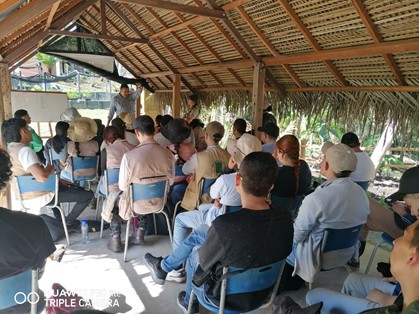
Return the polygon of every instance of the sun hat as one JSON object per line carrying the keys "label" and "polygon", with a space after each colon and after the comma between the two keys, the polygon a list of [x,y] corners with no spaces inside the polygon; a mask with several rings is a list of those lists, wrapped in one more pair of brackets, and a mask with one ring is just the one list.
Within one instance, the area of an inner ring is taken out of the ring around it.
{"label": "sun hat", "polygon": [[134,114],[130,113],[122,112],[119,116],[125,124],[127,130],[132,130],[134,129],[133,125],[135,120],[135,118]]}
{"label": "sun hat", "polygon": [[72,141],[77,142],[86,142],[94,138],[97,134],[97,126],[96,122],[92,119],[87,117],[80,117],[72,121],[68,130],[67,135]]}
{"label": "sun hat", "polygon": [[69,123],[73,121],[77,118],[81,117],[80,113],[78,111],[76,108],[68,108],[63,111],[60,116],[60,120],[65,122]]}
{"label": "sun hat", "polygon": [[274,123],[266,123],[265,125],[258,128],[257,130],[260,132],[264,132],[268,135],[274,138],[277,138],[279,135],[279,127]]}
{"label": "sun hat", "polygon": [[344,171],[355,171],[357,166],[357,158],[353,150],[348,146],[344,144],[340,143],[329,147],[324,152],[326,160],[329,164],[331,168],[336,174],[340,174]]}
{"label": "sun hat", "polygon": [[238,139],[235,147],[232,154],[234,161],[238,164],[240,164],[247,155],[253,152],[263,151],[262,150],[262,145],[259,139],[251,134],[245,133]]}
{"label": "sun hat", "polygon": [[213,122],[208,123],[205,129],[205,131],[208,135],[211,138],[216,141],[220,141],[223,138],[225,130],[223,125],[220,123],[216,121],[211,121]]}
{"label": "sun hat", "polygon": [[174,144],[183,142],[190,137],[191,131],[190,127],[187,126],[185,121],[182,119],[172,119],[172,120],[168,122],[165,126],[161,128],[161,132],[163,136],[169,140]]}

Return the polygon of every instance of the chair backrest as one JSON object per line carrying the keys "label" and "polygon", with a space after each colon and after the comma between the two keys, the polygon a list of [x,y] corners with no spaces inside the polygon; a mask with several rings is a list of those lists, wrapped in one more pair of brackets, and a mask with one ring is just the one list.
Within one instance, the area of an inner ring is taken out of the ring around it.
{"label": "chair backrest", "polygon": [[217,178],[205,178],[201,179],[201,194],[209,193],[209,190],[212,184],[214,184]]}
{"label": "chair backrest", "polygon": [[[36,306],[39,300],[38,291],[38,269],[30,269],[16,275],[5,278],[0,280],[0,310],[6,309],[10,307],[30,301],[32,309],[30,313],[36,313]],[[32,296],[35,299],[31,299]]]}
{"label": "chair backrest", "polygon": [[175,176],[185,176],[185,173],[184,175],[182,168],[183,170],[183,165],[177,165],[176,163],[175,168]]}
{"label": "chair backrest", "polygon": [[354,252],[356,243],[363,225],[342,229],[327,229],[325,230],[322,242],[321,266],[322,270],[327,270],[343,266],[347,263],[352,256]]}
{"label": "chair backrest", "polygon": [[52,147],[48,149],[48,153],[51,161],[61,160],[65,160],[67,156],[66,150],[64,149],[62,149],[60,153],[57,153]]}
{"label": "chair backrest", "polygon": [[[54,195],[58,195],[58,185],[59,183],[58,176],[56,173],[52,173],[45,182],[40,182],[36,180],[34,176],[28,175],[16,176],[17,185],[18,199],[21,203],[22,209],[29,210],[24,205],[23,200],[31,197],[26,198],[22,194],[28,193],[32,193],[34,197],[49,193],[54,193]],[[57,204],[57,198],[55,198],[55,204],[51,206],[55,207]],[[43,206],[47,204],[39,204],[39,206]]]}
{"label": "chair backrest", "polygon": [[[261,267],[246,269],[244,272],[243,269],[232,267],[224,268],[224,273],[230,273],[239,272],[229,277],[227,274],[227,279],[224,279],[222,284],[220,304],[219,309],[223,312],[224,308],[228,310],[250,311],[257,308],[269,306],[272,302],[276,295],[283,269],[284,264],[283,260],[275,263]],[[234,295],[241,295],[238,299],[234,300]],[[261,301],[255,304],[256,299]]]}
{"label": "chair backrest", "polygon": [[[131,200],[132,204],[139,201],[146,201],[152,199],[160,199],[160,202],[151,202],[154,204],[149,204],[151,209],[147,209],[144,211],[155,212],[160,212],[164,207],[166,203],[168,187],[168,179],[164,176],[159,177],[149,178],[146,179],[154,181],[150,183],[132,183],[130,192],[131,194]],[[156,181],[152,180],[156,178]],[[134,207],[131,208],[134,210]]]}
{"label": "chair backrest", "polygon": [[118,184],[119,180],[119,176],[120,168],[107,168],[109,169],[105,169],[104,174],[106,184],[105,185],[105,194],[106,196],[109,195],[109,186],[112,185]]}
{"label": "chair backrest", "polygon": [[[71,173],[72,177],[72,181],[74,182],[83,181],[90,181],[95,179],[97,174],[98,162],[98,156],[89,156],[81,157],[73,156],[72,158],[71,156],[72,162],[71,161],[72,169]],[[84,170],[90,170],[94,169],[94,171],[88,171],[92,173],[93,174],[85,175],[80,175],[75,173],[76,171],[80,172]]]}
{"label": "chair backrest", "polygon": [[229,205],[223,205],[223,213],[229,213],[237,211],[241,209],[242,207],[242,205],[233,206]]}

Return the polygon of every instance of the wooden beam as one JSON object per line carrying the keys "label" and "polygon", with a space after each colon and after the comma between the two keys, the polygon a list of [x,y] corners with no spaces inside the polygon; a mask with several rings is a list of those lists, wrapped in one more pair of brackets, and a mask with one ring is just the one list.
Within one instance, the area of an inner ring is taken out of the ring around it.
{"label": "wooden beam", "polygon": [[105,35],[107,34],[106,19],[107,21],[106,12],[106,4],[105,0],[100,0],[100,14],[101,18],[100,23],[101,21],[101,34]]}
{"label": "wooden beam", "polygon": [[243,5],[253,0],[237,0],[232,2],[225,4],[227,5],[222,6],[222,9],[225,11],[231,10],[235,8]]}
{"label": "wooden beam", "polygon": [[0,22],[0,39],[4,37],[14,30],[19,28],[47,10],[58,0],[34,0],[29,3],[18,10],[9,15],[5,19]]}
{"label": "wooden beam", "polygon": [[168,1],[160,0],[112,0],[112,1],[128,3],[148,7],[161,9],[194,15],[200,16],[204,16],[209,18],[222,19],[227,19],[226,13],[222,10],[218,10],[210,9],[203,7],[199,7],[187,5],[182,4]]}
{"label": "wooden beam", "polygon": [[2,13],[6,11],[7,10],[11,9],[22,0],[3,0],[2,4],[1,2],[0,5],[0,13]]}
{"label": "wooden beam", "polygon": [[[60,5],[61,1],[62,0],[57,0],[59,1],[55,2],[51,8],[50,12],[47,19],[46,24],[44,28],[44,30],[47,30],[49,28],[50,28],[52,21]],[[42,40],[38,43],[37,48],[41,47],[43,40]]]}
{"label": "wooden beam", "polygon": [[[310,31],[305,25],[298,15],[293,9],[287,0],[278,0],[279,4],[281,5],[285,12],[293,22],[297,28],[299,28],[301,32],[312,47],[314,51],[320,51],[321,47]],[[331,61],[324,61],[326,65],[335,77],[339,82],[342,86],[348,85],[348,83]]]}
{"label": "wooden beam", "polygon": [[[419,86],[339,86],[329,87],[325,86],[323,87],[314,87],[292,88],[286,88],[287,93],[316,92],[382,92],[419,92]],[[238,91],[252,91],[252,87],[238,86],[225,86],[227,87],[206,88],[200,89],[196,89],[196,92],[200,93],[209,92],[215,92]],[[265,91],[274,92],[278,92],[277,88],[269,88],[269,87],[264,89]],[[170,93],[173,91],[168,89],[166,90],[156,90],[156,92],[165,92]],[[189,92],[186,90],[181,90],[181,92]]]}
{"label": "wooden beam", "polygon": [[12,72],[23,64],[37,54],[37,51],[35,47],[34,50],[32,52],[26,53],[24,58],[22,58],[11,67],[9,68],[9,72]]}
{"label": "wooden beam", "polygon": [[159,37],[161,37],[170,33],[173,32],[186,28],[186,27],[191,25],[196,24],[205,20],[206,20],[206,18],[201,16],[197,17],[196,17],[179,24],[172,27],[167,28],[164,30],[156,33],[150,36],[149,37],[150,40],[155,39]]}
{"label": "wooden beam", "polygon": [[115,41],[126,42],[131,42],[136,43],[147,44],[149,43],[148,39],[136,38],[132,38],[119,36],[115,36],[99,34],[88,33],[78,32],[63,31],[55,29],[49,29],[47,34],[54,35],[58,35],[74,37],[87,38]]}
{"label": "wooden beam", "polygon": [[266,57],[262,59],[267,65],[298,64],[329,60],[346,59],[381,55],[384,54],[395,54],[419,51],[419,38],[414,39],[400,40],[380,43],[349,47],[324,50],[313,52],[296,54],[292,55],[276,57]]}
{"label": "wooden beam", "polygon": [[[352,3],[356,10],[368,32],[373,39],[374,43],[379,43],[383,41],[381,36],[374,24],[368,13],[361,0],[352,0]],[[387,65],[390,69],[395,77],[399,85],[407,85],[401,73],[394,60],[393,56],[388,54],[383,55],[385,61]]]}
{"label": "wooden beam", "polygon": [[179,74],[174,74],[173,82],[172,103],[172,107],[173,117],[176,118],[180,118],[180,114],[181,94],[181,75]]}
{"label": "wooden beam", "polygon": [[[116,5],[110,2],[109,1],[108,5],[121,19],[135,34],[141,38],[143,38],[143,36],[133,22],[129,19],[127,17]],[[150,42],[148,45],[151,50],[155,53],[157,57],[159,57],[166,66],[168,68],[173,72],[171,73],[177,74],[178,72],[176,70],[164,57]],[[184,85],[192,92],[194,92],[194,90],[192,86],[183,78],[181,79]],[[131,14],[138,20],[139,20],[137,16],[132,11]]]}
{"label": "wooden beam", "polygon": [[[56,29],[62,28],[74,19],[97,1],[98,0],[87,0],[80,3],[64,14],[56,17],[53,22],[52,27]],[[21,56],[24,52],[28,51],[31,47],[35,46],[37,42],[44,39],[49,36],[47,32],[43,32],[40,27],[38,33],[34,32],[32,37],[28,40],[19,45],[13,49],[8,51],[4,58],[4,62],[8,63],[10,59],[16,59],[16,56]],[[12,66],[14,64],[8,64]]]}
{"label": "wooden beam", "polygon": [[254,68],[253,84],[252,101],[252,126],[255,131],[255,135],[258,136],[257,128],[262,125],[263,118],[264,100],[264,96],[265,92],[264,88],[265,74],[266,69],[262,62],[258,62]]}

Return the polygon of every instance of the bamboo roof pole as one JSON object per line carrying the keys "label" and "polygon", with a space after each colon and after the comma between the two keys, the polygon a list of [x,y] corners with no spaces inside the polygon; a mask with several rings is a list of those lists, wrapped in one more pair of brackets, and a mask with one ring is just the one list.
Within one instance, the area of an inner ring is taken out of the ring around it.
{"label": "bamboo roof pole", "polygon": [[172,97],[172,114],[174,118],[180,118],[180,113],[181,93],[181,75],[179,74],[174,74],[173,82]]}
{"label": "bamboo roof pole", "polygon": [[252,99],[252,126],[255,131],[255,136],[259,136],[257,128],[262,125],[263,118],[264,98],[265,91],[264,86],[266,70],[265,65],[261,62],[257,62],[254,68],[253,84]]}

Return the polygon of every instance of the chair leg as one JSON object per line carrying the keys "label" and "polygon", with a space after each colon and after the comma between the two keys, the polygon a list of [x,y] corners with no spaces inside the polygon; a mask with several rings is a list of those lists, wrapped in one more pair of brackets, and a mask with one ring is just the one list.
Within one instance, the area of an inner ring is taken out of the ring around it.
{"label": "chair leg", "polygon": [[188,314],[194,314],[193,311],[193,301],[195,293],[194,294],[193,288],[190,293],[189,301],[188,306]]}
{"label": "chair leg", "polygon": [[[39,300],[39,296],[38,293],[39,289],[38,284],[38,269],[32,269],[32,285],[31,293],[32,291],[31,298],[31,314],[37,314],[37,304]],[[38,298],[38,300],[35,299]]]}
{"label": "chair leg", "polygon": [[157,235],[157,227],[156,218],[156,214],[153,213],[153,219],[154,227],[155,235]]}
{"label": "chair leg", "polygon": [[167,213],[163,210],[162,213],[165,216],[166,220],[166,221],[168,228],[169,237],[171,245],[173,245],[173,240],[172,231],[170,227],[170,221]]}
{"label": "chair leg", "polygon": [[172,222],[172,230],[174,230],[175,219],[176,217],[177,210],[181,203],[181,201],[180,201],[176,203],[174,210]]}
{"label": "chair leg", "polygon": [[103,236],[104,221],[103,217],[101,217],[101,225],[100,234],[100,238],[104,237]]}
{"label": "chair leg", "polygon": [[[99,208],[101,212],[103,204],[104,199],[102,199],[103,198],[99,195],[98,194],[96,206],[96,212],[95,219],[97,222],[99,215]],[[101,198],[103,201],[102,202],[102,206],[100,206],[100,202]]]}
{"label": "chair leg", "polygon": [[65,215],[61,207],[57,205],[56,207],[60,212],[62,220],[62,222],[68,246],[70,245],[70,243],[68,231],[65,218]]}
{"label": "chair leg", "polygon": [[126,232],[125,242],[124,255],[124,262],[128,261],[127,260],[128,240],[129,242],[129,230],[131,219],[128,219],[127,223]]}
{"label": "chair leg", "polygon": [[313,283],[311,281],[309,284],[309,290],[312,290]]}
{"label": "chair leg", "polygon": [[365,271],[365,274],[368,274],[375,257],[376,253],[378,249],[384,242],[386,241],[382,240],[378,242],[377,242],[371,254],[367,267]]}

